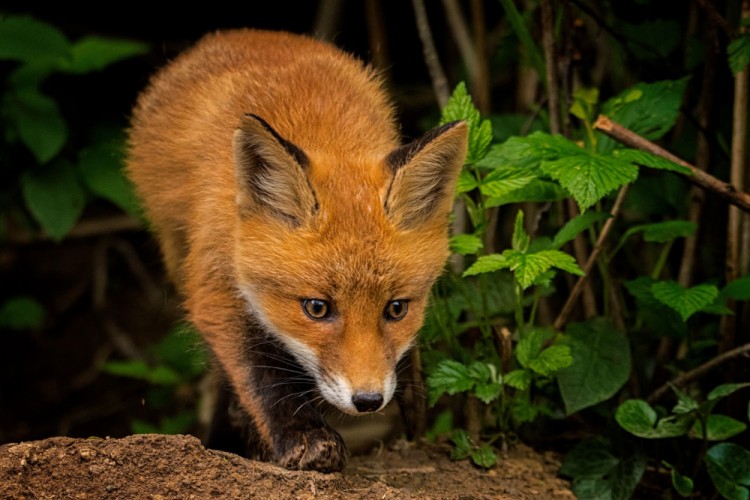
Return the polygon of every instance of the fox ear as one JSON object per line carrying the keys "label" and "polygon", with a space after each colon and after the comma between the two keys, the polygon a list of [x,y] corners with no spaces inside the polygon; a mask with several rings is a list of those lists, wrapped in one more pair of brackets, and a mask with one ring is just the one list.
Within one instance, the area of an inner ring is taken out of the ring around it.
{"label": "fox ear", "polygon": [[317,201],[305,171],[309,165],[309,160],[302,150],[282,137],[263,119],[255,115],[247,114],[243,118],[233,137],[233,150],[237,183],[237,204],[240,212],[245,214],[262,209],[270,211],[273,215],[285,220],[294,226],[299,226],[317,210]]}
{"label": "fox ear", "polygon": [[436,217],[445,218],[451,210],[457,179],[464,162],[467,149],[468,126],[464,121],[457,121],[435,128],[416,141],[398,148],[387,156],[386,163],[393,173],[392,181],[385,200],[386,212],[396,225],[404,229],[411,229],[426,223]]}

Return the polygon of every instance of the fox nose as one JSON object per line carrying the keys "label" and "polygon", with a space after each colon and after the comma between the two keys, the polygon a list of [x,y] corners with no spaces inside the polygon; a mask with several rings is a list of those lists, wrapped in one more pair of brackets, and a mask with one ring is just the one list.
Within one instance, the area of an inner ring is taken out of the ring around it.
{"label": "fox nose", "polygon": [[352,397],[352,402],[358,412],[362,413],[369,412],[373,412],[379,409],[383,402],[383,398],[382,394],[373,392],[357,392]]}

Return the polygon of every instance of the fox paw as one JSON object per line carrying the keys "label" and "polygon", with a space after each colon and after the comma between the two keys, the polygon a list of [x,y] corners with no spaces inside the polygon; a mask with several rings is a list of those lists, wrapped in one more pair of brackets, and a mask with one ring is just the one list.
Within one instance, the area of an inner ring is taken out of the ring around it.
{"label": "fox paw", "polygon": [[339,471],[345,466],[347,459],[347,449],[340,435],[332,429],[323,427],[302,432],[289,432],[280,440],[276,460],[278,464],[288,469],[307,470],[315,470],[323,472],[330,472]]}

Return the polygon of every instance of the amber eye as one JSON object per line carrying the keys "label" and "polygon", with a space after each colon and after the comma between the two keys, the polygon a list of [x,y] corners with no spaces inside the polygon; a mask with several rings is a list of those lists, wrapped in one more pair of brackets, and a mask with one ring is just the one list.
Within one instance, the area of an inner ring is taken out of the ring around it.
{"label": "amber eye", "polygon": [[304,312],[310,319],[317,320],[321,320],[329,318],[331,314],[331,309],[329,304],[327,301],[319,299],[302,299],[302,307]]}
{"label": "amber eye", "polygon": [[407,313],[408,309],[408,300],[395,300],[388,302],[384,311],[385,318],[390,321],[398,321],[404,318]]}

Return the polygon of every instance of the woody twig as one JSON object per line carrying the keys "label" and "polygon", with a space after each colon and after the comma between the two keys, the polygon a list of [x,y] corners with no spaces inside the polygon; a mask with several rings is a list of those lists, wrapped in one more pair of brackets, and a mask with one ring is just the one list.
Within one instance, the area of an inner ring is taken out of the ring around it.
{"label": "woody twig", "polygon": [[615,122],[604,115],[600,115],[595,122],[594,127],[612,138],[625,145],[633,148],[648,152],[669,160],[690,170],[692,175],[684,177],[690,182],[719,196],[731,204],[746,212],[750,212],[750,194],[738,190],[734,185],[720,180],[690,164],[636,133]]}

